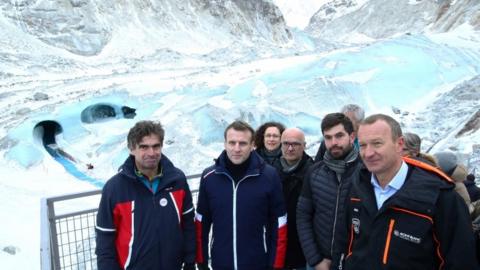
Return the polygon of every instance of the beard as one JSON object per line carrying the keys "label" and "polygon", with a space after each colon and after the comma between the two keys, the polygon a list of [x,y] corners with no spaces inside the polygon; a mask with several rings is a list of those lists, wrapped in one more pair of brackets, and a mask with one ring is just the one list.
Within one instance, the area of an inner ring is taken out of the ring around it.
{"label": "beard", "polygon": [[329,149],[328,150],[329,154],[336,160],[342,160],[349,154],[352,149],[352,145],[348,145],[344,147],[338,146],[334,146]]}

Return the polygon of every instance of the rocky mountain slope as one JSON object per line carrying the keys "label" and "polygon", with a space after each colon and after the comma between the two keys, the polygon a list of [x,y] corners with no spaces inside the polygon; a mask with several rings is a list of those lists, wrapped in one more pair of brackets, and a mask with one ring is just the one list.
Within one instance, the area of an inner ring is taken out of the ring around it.
{"label": "rocky mountain slope", "polygon": [[319,40],[353,43],[362,42],[391,37],[395,35],[407,33],[415,34],[427,31],[440,32],[449,31],[464,23],[469,23],[478,30],[480,26],[480,2],[473,0],[405,0],[396,1],[384,0],[334,0],[323,5],[311,19],[310,23],[306,30]]}
{"label": "rocky mountain slope", "polygon": [[[279,10],[272,2],[263,0],[221,0],[217,1],[201,0],[134,0],[128,1],[118,0],[112,1],[90,0],[11,0],[0,3],[0,9],[11,22],[21,28],[24,32],[37,37],[44,42],[52,46],[61,48],[76,54],[88,56],[100,54],[112,42],[123,42],[127,47],[137,45],[143,48],[146,43],[152,51],[170,46],[179,51],[196,48],[206,52],[219,47],[226,47],[240,40],[246,40],[250,42],[284,44],[291,39],[291,35]],[[125,36],[121,33],[129,33],[133,29],[134,34]]]}

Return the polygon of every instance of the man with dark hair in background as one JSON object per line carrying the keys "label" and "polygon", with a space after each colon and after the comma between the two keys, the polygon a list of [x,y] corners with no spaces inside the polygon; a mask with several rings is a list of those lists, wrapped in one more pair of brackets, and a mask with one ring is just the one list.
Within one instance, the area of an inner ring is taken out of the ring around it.
{"label": "man with dark hair in background", "polygon": [[[340,112],[346,115],[351,121],[353,126],[354,136],[355,137],[354,142],[354,146],[357,147],[357,151],[359,147],[356,133],[358,129],[358,123],[364,119],[365,113],[363,109],[359,105],[353,104],[346,104],[348,105],[344,105],[341,109]],[[316,155],[314,161],[317,162],[323,159],[324,156],[327,149],[326,148],[324,140],[322,140]]]}
{"label": "man with dark hair in background", "polygon": [[[254,130],[247,123],[237,120],[228,125],[224,132],[224,145],[225,149],[216,160],[215,164],[203,171],[200,182],[197,210],[197,214],[195,218],[197,234],[197,255],[196,260],[200,269],[208,269],[208,261],[210,256],[213,270],[233,269],[240,270],[254,270],[279,269],[283,267],[285,256],[287,231],[286,214],[280,179],[275,169],[269,165],[253,150]],[[208,237],[213,227],[212,238]],[[208,250],[211,245],[211,257]],[[213,242],[209,245],[211,238]]]}
{"label": "man with dark hair in background", "polygon": [[345,210],[345,201],[348,195],[352,179],[354,178],[360,164],[359,160],[358,151],[353,145],[355,137],[353,125],[350,119],[343,113],[332,113],[325,116],[321,124],[321,128],[327,150],[322,161],[315,163],[305,178],[302,192],[300,196],[297,208],[297,225],[300,242],[308,264],[316,270],[323,270],[334,269],[339,262],[331,259],[338,257],[334,253],[339,250],[335,245],[339,244],[343,247],[346,240],[347,233],[344,226]]}
{"label": "man with dark hair in background", "polygon": [[162,270],[166,269],[179,270],[194,270],[195,246],[194,211],[191,194],[184,173],[175,167],[169,159],[162,154],[164,131],[160,123],[151,121],[140,121],[131,128],[127,137],[128,148],[131,154],[121,167],[117,174],[107,181],[103,189],[96,221],[96,249],[98,270],[118,270],[122,269],[137,270]]}

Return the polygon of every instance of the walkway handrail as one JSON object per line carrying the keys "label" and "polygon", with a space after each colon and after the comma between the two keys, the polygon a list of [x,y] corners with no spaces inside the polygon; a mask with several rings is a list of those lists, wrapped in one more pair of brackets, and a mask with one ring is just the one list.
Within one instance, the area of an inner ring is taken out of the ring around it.
{"label": "walkway handrail", "polygon": [[[41,270],[62,270],[67,269],[96,270],[95,239],[95,220],[101,193],[101,189],[96,190],[62,195],[45,198],[41,199],[41,246],[40,250],[41,260]],[[196,188],[191,188],[192,195],[195,205],[198,192]],[[187,180],[200,178],[201,174],[186,175]],[[83,204],[73,203],[74,200],[81,200],[85,201]],[[71,205],[61,208],[58,205],[62,203]],[[70,210],[74,206],[81,209],[74,210]],[[57,210],[64,210],[59,214]],[[95,206],[87,205],[94,204]]]}

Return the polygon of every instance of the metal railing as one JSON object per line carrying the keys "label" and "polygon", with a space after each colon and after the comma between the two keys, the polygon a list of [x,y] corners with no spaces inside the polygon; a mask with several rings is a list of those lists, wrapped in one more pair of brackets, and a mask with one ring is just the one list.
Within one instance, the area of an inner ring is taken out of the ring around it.
{"label": "metal railing", "polygon": [[[97,270],[95,250],[95,232],[96,216],[101,194],[101,190],[95,190],[86,192],[43,198],[41,204],[41,270]],[[192,191],[193,202],[197,203],[198,190],[194,189]],[[200,177],[200,174],[187,176],[187,179],[195,179]]]}

